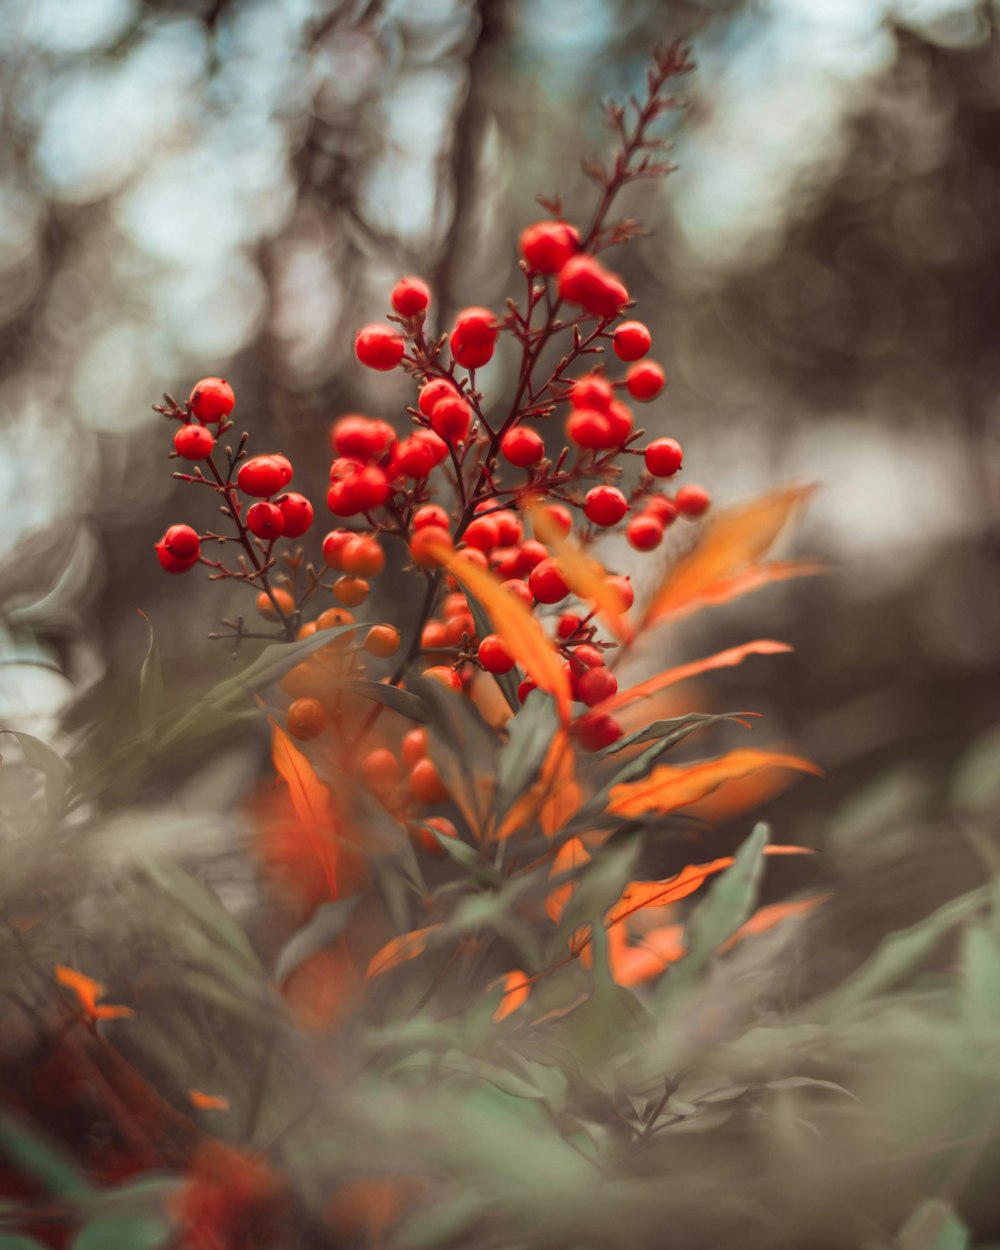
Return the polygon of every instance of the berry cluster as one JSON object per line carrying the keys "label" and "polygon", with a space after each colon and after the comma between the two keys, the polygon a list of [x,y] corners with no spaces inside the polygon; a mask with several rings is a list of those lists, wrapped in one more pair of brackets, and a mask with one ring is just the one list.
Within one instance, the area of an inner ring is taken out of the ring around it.
{"label": "berry cluster", "polygon": [[[618,688],[607,659],[616,642],[600,635],[593,604],[574,596],[557,551],[530,531],[532,510],[542,502],[553,530],[582,550],[618,526],[638,553],[655,550],[676,518],[699,518],[711,505],[705,488],[686,484],[669,495],[661,488],[684,468],[681,444],[668,436],[644,442],[630,403],[656,400],[667,384],[663,367],[649,357],[653,338],[644,323],[628,316],[631,293],[598,255],[637,232],[629,220],[605,224],[614,195],[629,180],[668,171],[651,159],[647,126],[670,105],[660,91],[677,66],[668,59],[659,64],[631,128],[615,113],[622,146],[611,172],[589,170],[603,187],[598,209],[585,232],[564,220],[559,202],[543,202],[554,217],[527,226],[518,241],[526,294],[500,312],[474,305],[460,310],[445,334],[431,334],[432,292],[423,279],[403,276],[392,289],[386,322],[365,325],[354,338],[356,360],[375,371],[405,370],[415,387],[404,436],[387,420],[350,413],[334,421],[330,433],[333,454],[326,505],[339,523],[321,541],[322,566],[305,563],[301,547],[284,553],[281,573],[273,550],[276,540],[306,535],[314,508],[304,496],[287,491],[293,468],[282,454],[247,457],[247,435],[225,450],[225,468],[215,463],[216,440],[232,426],[233,391],[219,378],[201,380],[183,407],[168,397],[159,411],[181,423],[174,440],[175,455],[193,462],[192,471],[174,476],[212,487],[236,533],[224,536],[172,525],[157,548],[161,565],[180,573],[200,560],[218,577],[242,578],[258,591],[257,608],[289,639],[356,622],[349,611],[365,601],[394,541],[403,560],[424,583],[417,625],[405,651],[395,626],[361,627],[331,643],[338,676],[363,676],[370,661],[402,653],[388,681],[401,686],[414,671],[462,692],[481,674],[518,676],[519,657],[498,634],[477,629],[475,607],[442,563],[452,551],[495,575],[503,588],[543,620],[564,663],[572,696],[585,709],[573,724],[580,745],[592,751],[613,743],[622,730],[604,706]],[[301,740],[316,737],[328,729],[332,699],[308,684],[319,681],[318,653],[291,673],[288,730]],[[431,762],[410,748],[408,792],[420,802],[436,802],[441,788]],[[384,746],[364,762],[382,789],[401,777],[401,762]],[[517,380],[505,399],[477,374],[500,355]],[[237,569],[201,554],[206,541],[241,544]],[[602,572],[626,613],[634,600],[629,578]],[[321,608],[307,621],[308,604],[318,592],[331,594],[338,606]],[[533,684],[526,674],[514,687],[523,701]],[[238,639],[249,635],[241,619],[226,623]]]}

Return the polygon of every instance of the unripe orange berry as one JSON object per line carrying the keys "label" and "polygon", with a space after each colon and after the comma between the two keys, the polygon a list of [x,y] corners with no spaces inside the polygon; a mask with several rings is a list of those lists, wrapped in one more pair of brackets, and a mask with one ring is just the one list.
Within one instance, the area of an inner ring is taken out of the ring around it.
{"label": "unripe orange berry", "polygon": [[319,700],[311,697],[303,697],[295,700],[289,707],[287,714],[287,722],[288,732],[294,737],[300,740],[309,740],[318,737],[326,727],[327,717],[325,709]]}
{"label": "unripe orange berry", "polygon": [[427,754],[427,737],[426,730],[421,726],[408,732],[403,738],[401,750],[403,762],[411,770],[419,760],[425,758]]}
{"label": "unripe orange berry", "polygon": [[454,669],[446,666],[440,665],[431,667],[425,670],[422,675],[425,680],[434,681],[448,689],[460,691],[462,687],[461,678]]}
{"label": "unripe orange berry", "polygon": [[709,508],[711,504],[711,496],[705,488],[699,485],[692,484],[681,487],[677,492],[674,498],[674,502],[681,515],[688,518],[696,518],[702,516]]}
{"label": "unripe orange berry", "polygon": [[436,620],[430,620],[423,628],[421,636],[421,645],[423,649],[437,649],[447,645],[447,629],[444,622]]}
{"label": "unripe orange berry", "polygon": [[385,658],[393,655],[398,651],[401,640],[400,632],[392,626],[386,625],[376,625],[369,631],[364,644],[365,650],[376,657]]}
{"label": "unripe orange berry", "polygon": [[422,803],[430,805],[445,801],[449,796],[436,767],[431,760],[425,757],[416,763],[409,777],[408,786],[411,795]]}
{"label": "unripe orange berry", "polygon": [[423,822],[423,826],[415,830],[413,839],[423,851],[432,856],[441,857],[446,854],[439,841],[434,835],[433,830],[444,837],[458,839],[458,832],[452,821],[442,817],[430,817]]}
{"label": "unripe orange berry", "polygon": [[335,582],[333,588],[333,595],[345,606],[352,607],[357,606],[363,602],[368,596],[370,589],[368,582],[362,578],[346,575]]}
{"label": "unripe orange berry", "polygon": [[316,622],[316,628],[320,630],[328,629],[355,623],[355,616],[345,608],[331,607],[320,614]]}
{"label": "unripe orange berry", "polygon": [[457,646],[467,634],[471,638],[475,637],[475,624],[472,616],[468,611],[451,616],[445,623],[445,637],[447,645]]}
{"label": "unripe orange berry", "polygon": [[389,789],[399,781],[401,773],[399,762],[393,752],[387,748],[376,748],[367,754],[360,763],[360,773],[365,783],[374,791],[379,792]]}
{"label": "unripe orange berry", "polygon": [[377,539],[368,535],[357,535],[345,544],[340,554],[341,569],[346,573],[366,578],[376,576],[383,571],[385,564],[385,554]]}
{"label": "unripe orange berry", "polygon": [[278,619],[278,607],[285,616],[292,615],[295,606],[293,597],[288,591],[281,588],[274,588],[271,593],[272,599],[264,590],[257,595],[256,606],[261,615],[272,620]]}
{"label": "unripe orange berry", "polygon": [[317,624],[314,620],[313,622],[307,622],[302,624],[297,633],[297,640],[303,640],[315,634],[317,630]]}
{"label": "unripe orange berry", "polygon": [[429,569],[438,567],[440,561],[431,548],[443,544],[449,550],[453,549],[453,540],[446,530],[433,526],[428,526],[416,531],[412,536],[410,542],[410,553],[413,563],[418,567]]}

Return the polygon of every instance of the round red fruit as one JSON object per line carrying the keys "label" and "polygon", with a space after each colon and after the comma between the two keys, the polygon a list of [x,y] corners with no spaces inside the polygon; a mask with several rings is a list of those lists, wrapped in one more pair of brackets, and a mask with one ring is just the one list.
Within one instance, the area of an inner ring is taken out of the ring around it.
{"label": "round red fruit", "polygon": [[630,579],[626,576],[612,576],[606,579],[608,584],[615,588],[618,592],[621,598],[622,604],[622,611],[627,611],[634,605],[634,591],[632,587]]}
{"label": "round red fruit", "polygon": [[395,431],[387,422],[355,414],[349,414],[336,421],[332,427],[331,434],[334,449],[340,455],[368,461],[381,459],[392,447],[395,441]]}
{"label": "round red fruit", "polygon": [[547,557],[533,568],[528,578],[529,589],[534,597],[540,604],[557,604],[569,594],[569,588],[555,560]]}
{"label": "round red fruit", "polygon": [[450,343],[452,355],[458,364],[469,369],[483,366],[492,358],[498,334],[495,315],[488,309],[481,307],[470,307],[462,311],[458,316],[450,336]]}
{"label": "round red fruit", "polygon": [[385,564],[385,554],[377,539],[369,535],[355,535],[344,545],[340,554],[340,567],[346,573],[365,578],[376,576],[383,571]]}
{"label": "round red fruit", "polygon": [[323,541],[322,548],[323,559],[327,566],[338,571],[343,571],[342,557],[344,549],[356,536],[350,530],[337,529],[328,533]]}
{"label": "round red fruit", "polygon": [[464,534],[466,544],[487,554],[498,546],[500,537],[499,526],[495,519],[489,515],[474,517],[467,527]]}
{"label": "round red fruit", "polygon": [[654,361],[642,361],[630,367],[626,375],[626,387],[629,393],[634,399],[645,402],[654,399],[662,390],[666,381],[665,373],[662,367]]}
{"label": "round red fruit", "polygon": [[632,518],[626,528],[626,537],[631,546],[639,551],[645,552],[653,550],[661,543],[664,533],[664,527],[659,518],[651,512],[644,512]]}
{"label": "round red fruit", "polygon": [[172,555],[162,542],[155,545],[158,560],[162,568],[170,574],[179,574],[189,571],[197,562],[197,557],[182,560]]}
{"label": "round red fruit", "polygon": [[465,441],[468,435],[472,420],[472,410],[469,404],[457,394],[443,397],[437,401],[431,414],[430,420],[433,431],[441,439],[448,443],[459,443]]}
{"label": "round red fruit", "polygon": [[430,289],[426,283],[418,277],[407,276],[400,279],[395,285],[391,293],[391,303],[394,310],[403,317],[411,318],[425,312],[430,304],[431,294]]}
{"label": "round red fruit", "polygon": [[196,560],[200,554],[200,539],[196,531],[190,526],[183,524],[178,524],[168,528],[161,541],[166,550],[176,559],[183,561],[188,560]]}
{"label": "round red fruit", "polygon": [[613,349],[618,358],[627,362],[639,360],[647,354],[651,346],[651,334],[647,327],[639,321],[628,321],[620,324],[616,329],[613,336]]}
{"label": "round red fruit", "polygon": [[617,692],[618,686],[617,680],[613,673],[605,667],[595,667],[589,669],[578,678],[576,684],[576,691],[580,700],[589,707],[593,707],[611,697]]}
{"label": "round red fruit", "polygon": [[606,412],[614,398],[614,390],[608,381],[599,374],[592,373],[583,376],[572,383],[569,394],[569,400],[574,407],[594,409]]}
{"label": "round red fruit", "polygon": [[389,327],[378,324],[370,324],[358,331],[355,338],[355,353],[358,360],[364,365],[377,371],[388,371],[399,365],[405,350],[405,338]]}
{"label": "round red fruit", "polygon": [[681,487],[676,493],[674,500],[675,505],[680,514],[688,518],[696,518],[702,516],[711,507],[711,496],[705,488],[699,485],[692,484]]}
{"label": "round red fruit", "polygon": [[491,514],[498,525],[499,531],[499,544],[503,547],[512,547],[521,541],[523,534],[521,523],[514,512],[505,509]]}
{"label": "round red fruit", "polygon": [[521,579],[515,578],[510,578],[502,582],[503,587],[529,607],[533,606],[534,598],[527,582]]}
{"label": "round red fruit", "polygon": [[437,463],[433,449],[424,442],[418,439],[417,434],[403,440],[397,445],[392,465],[393,475],[419,480],[426,478],[432,471]]}
{"label": "round red fruit", "polygon": [[537,688],[535,683],[529,679],[524,679],[519,685],[517,694],[519,702],[523,705],[531,691]]}
{"label": "round red fruit", "polygon": [[507,432],[501,440],[500,449],[504,457],[512,464],[519,467],[528,467],[537,463],[543,457],[545,449],[543,438],[536,431],[528,427],[520,426]]}
{"label": "round red fruit", "polygon": [[197,382],[191,392],[189,402],[192,413],[201,421],[207,423],[217,423],[228,417],[235,405],[235,397],[232,387],[223,379],[216,377],[206,377]]}
{"label": "round red fruit", "polygon": [[257,537],[267,541],[274,541],[283,534],[283,517],[281,509],[275,504],[267,502],[258,502],[250,507],[246,516],[246,526]]}
{"label": "round red fruit", "polygon": [[244,494],[257,498],[265,498],[278,493],[284,488],[290,476],[286,471],[287,460],[283,457],[264,455],[251,458],[242,464],[237,475],[237,485]]}
{"label": "round red fruit", "polygon": [[579,628],[582,624],[582,618],[575,614],[567,613],[560,616],[557,626],[557,635],[559,639],[564,641],[574,636]]}
{"label": "round red fruit", "polygon": [[612,745],[622,737],[623,731],[617,720],[608,713],[586,713],[576,722],[576,730],[583,749],[592,752],[596,752]]}
{"label": "round red fruit", "polygon": [[665,496],[652,496],[647,501],[646,507],[647,511],[658,519],[665,528],[671,525],[677,518],[678,510],[673,500]]}
{"label": "round red fruit", "polygon": [[428,382],[421,388],[418,398],[418,405],[421,412],[426,416],[430,417],[436,404],[444,397],[457,395],[458,391],[450,381],[442,378],[436,378]]}
{"label": "round red fruit", "polygon": [[594,524],[604,527],[614,526],[625,516],[629,509],[628,503],[621,491],[614,487],[603,485],[592,488],[585,497],[584,510],[586,515]]}
{"label": "round red fruit", "polygon": [[665,437],[654,440],[645,450],[644,457],[647,470],[655,477],[664,478],[669,478],[678,472],[682,465],[683,459],[683,452],[680,444],[674,439]]}
{"label": "round red fruit", "polygon": [[582,643],[573,649],[573,656],[576,661],[588,668],[601,667],[605,665],[605,659],[603,651],[598,647],[590,643]]}
{"label": "round red fruit", "polygon": [[627,290],[620,280],[591,255],[583,254],[572,257],[559,272],[558,287],[560,298],[584,308],[587,312],[606,320],[614,317],[629,299]]}
{"label": "round red fruit", "polygon": [[311,526],[314,516],[313,504],[304,496],[294,492],[283,495],[277,502],[283,516],[283,536],[287,538],[297,538],[305,534]]}
{"label": "round red fruit", "polygon": [[633,425],[633,414],[626,404],[616,400],[609,406],[608,419],[611,429],[611,446],[616,447],[623,445],[632,433]]}
{"label": "round red fruit", "polygon": [[510,672],[515,662],[504,643],[497,634],[492,634],[485,637],[480,644],[478,650],[478,657],[485,670],[498,676]]}
{"label": "round red fruit", "polygon": [[412,523],[413,530],[417,530],[431,526],[447,529],[450,523],[449,515],[444,508],[436,504],[427,504],[417,509],[413,516]]}
{"label": "round red fruit", "polygon": [[519,577],[527,577],[533,569],[548,558],[548,549],[540,542],[533,539],[528,539],[519,548],[516,572]]}
{"label": "round red fruit", "polygon": [[287,711],[287,726],[290,734],[300,740],[310,740],[319,736],[325,728],[327,721],[327,715],[322,703],[314,697],[301,697],[292,702]]}
{"label": "round red fruit", "polygon": [[567,223],[559,221],[542,221],[527,227],[520,235],[520,250],[530,272],[555,275],[579,251],[580,237],[576,229]]}
{"label": "round red fruit", "polygon": [[176,431],[173,442],[175,451],[182,457],[188,460],[195,461],[206,459],[211,455],[215,444],[215,439],[211,432],[202,425],[187,424],[182,426]]}
{"label": "round red fruit", "polygon": [[608,449],[615,445],[615,436],[613,423],[608,414],[594,409],[573,409],[567,419],[565,426],[566,437],[577,446],[583,449],[595,450]]}

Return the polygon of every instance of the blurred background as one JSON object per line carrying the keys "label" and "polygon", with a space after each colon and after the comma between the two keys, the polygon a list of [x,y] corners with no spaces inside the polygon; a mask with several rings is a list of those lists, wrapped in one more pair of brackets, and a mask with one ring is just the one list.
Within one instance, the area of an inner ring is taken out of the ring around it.
{"label": "blurred background", "polygon": [[[0,480],[6,505],[0,535],[0,722],[48,736],[74,697],[133,688],[147,634],[136,607],[151,617],[173,681],[220,674],[229,658],[202,639],[229,604],[219,587],[162,576],[151,547],[168,522],[208,523],[199,498],[170,479],[169,432],[149,404],[211,372],[231,379],[256,451],[283,450],[297,463],[297,489],[323,489],[330,419],[355,409],[405,424],[406,380],[361,370],[352,354],[353,329],[384,314],[392,280],[411,271],[433,282],[438,328],[465,302],[498,306],[517,286],[516,233],[540,214],[534,195],[561,192],[570,219],[586,220],[594,197],[580,158],[609,148],[598,102],[639,88],[652,44],[681,34],[692,38],[699,71],[683,85],[691,105],[677,134],[672,178],[631,188],[621,208],[648,223],[650,235],[607,259],[629,281],[671,380],[665,395],[638,413],[649,432],[681,439],[690,476],[725,505],[787,480],[813,479],[821,486],[794,548],[832,561],[833,576],[780,586],[660,634],[651,667],[757,637],[793,642],[795,656],[748,665],[705,686],[707,701],[767,711],[771,736],[792,741],[831,770],[827,786],[800,786],[778,801],[782,840],[792,840],[871,781],[880,796],[861,822],[912,809],[926,819],[956,758],[1000,716],[998,533],[1000,472],[1000,8],[987,0],[763,0],[752,5],[666,0],[179,0],[0,0]],[[607,556],[641,583],[656,577],[664,561],[619,549]],[[503,360],[482,371],[487,396],[504,394]]]}

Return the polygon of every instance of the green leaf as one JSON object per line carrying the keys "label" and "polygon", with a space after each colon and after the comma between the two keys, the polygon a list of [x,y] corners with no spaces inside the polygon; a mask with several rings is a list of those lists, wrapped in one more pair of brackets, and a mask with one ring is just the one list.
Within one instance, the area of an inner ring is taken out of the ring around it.
{"label": "green leaf", "polygon": [[600,752],[601,756],[610,756],[618,753],[625,748],[647,742],[659,742],[665,739],[671,739],[670,745],[682,739],[673,737],[680,731],[684,731],[682,737],[696,729],[724,720],[736,720],[754,714],[743,713],[708,714],[693,713],[680,717],[657,720],[643,728],[623,737]]}
{"label": "green leaf", "polygon": [[1000,801],[1000,724],[979,737],[963,754],[953,773],[950,788],[950,801],[952,806],[962,811],[989,814],[995,812]]}
{"label": "green leaf", "polygon": [[460,839],[443,834],[433,826],[425,824],[421,826],[431,834],[444,853],[456,863],[471,873],[484,883],[495,886],[503,883],[504,879],[476,849]]}
{"label": "green leaf", "polygon": [[139,722],[141,739],[147,747],[152,745],[155,740],[156,726],[164,711],[164,686],[161,661],[152,625],[147,616],[140,610],[140,614],[148,627],[149,639],[146,655],[140,670],[139,693]]}
{"label": "green leaf", "polygon": [[426,710],[429,753],[449,793],[475,832],[481,831],[485,826],[495,790],[499,739],[468,699],[433,682],[418,680],[415,685]]}
{"label": "green leaf", "polygon": [[50,746],[39,738],[24,732],[12,730],[3,730],[17,739],[23,755],[25,764],[43,774],[44,779],[46,800],[50,813],[57,813],[62,809],[66,795],[72,781],[73,775],[70,765]]}
{"label": "green leaf", "polygon": [[955,1213],[951,1203],[939,1198],[923,1200],[914,1210],[899,1233],[896,1243],[898,1250],[967,1250],[971,1243],[969,1229]]}
{"label": "green leaf", "polygon": [[279,984],[287,979],[303,963],[312,955],[328,946],[343,934],[360,900],[358,896],[321,904],[315,911],[307,924],[294,934],[281,951],[276,964],[274,978]]}
{"label": "green leaf", "polygon": [[0,1250],[46,1250],[45,1244],[30,1237],[19,1234],[0,1232]]}
{"label": "green leaf", "polygon": [[496,811],[501,814],[506,813],[518,797],[524,793],[539,773],[549,747],[560,723],[554,700],[544,692],[536,689],[531,692],[508,726],[508,740],[499,752],[497,768],[498,786],[495,804]]}
{"label": "green leaf", "polygon": [[764,867],[764,850],[770,838],[769,826],[758,822],[750,836],[736,852],[733,865],[727,869],[712,883],[703,899],[695,908],[686,927],[687,955],[682,966],[686,978],[698,972],[711,954],[749,918],[757,902],[760,882]]}
{"label": "green leaf", "polygon": [[136,1212],[131,1214],[109,1214],[93,1220],[84,1227],[73,1241],[71,1250],[160,1250],[172,1244],[175,1239],[175,1230],[165,1218],[149,1213]]}
{"label": "green leaf", "polygon": [[961,1006],[963,1017],[971,1027],[994,1028],[1000,1023],[1000,946],[986,925],[976,924],[968,927],[964,935],[960,964],[962,980]]}
{"label": "green leaf", "polygon": [[574,932],[580,925],[599,921],[617,900],[633,874],[640,847],[638,838],[614,847],[605,847],[577,878],[578,883],[564,910],[559,927],[559,942],[563,943],[566,935]]}
{"label": "green leaf", "polygon": [[7,1111],[0,1109],[0,1155],[35,1179],[51,1195],[72,1200],[84,1199],[96,1192],[78,1172],[72,1162],[58,1149],[27,1124]]}
{"label": "green leaf", "polygon": [[423,702],[417,694],[386,683],[360,680],[344,680],[336,684],[340,689],[363,696],[381,704],[407,718],[422,723],[426,720],[426,710]]}
{"label": "green leaf", "polygon": [[808,1015],[815,1021],[830,1021],[876,997],[910,975],[926,958],[938,942],[949,932],[979,911],[988,900],[990,887],[983,886],[950,901],[912,927],[894,932],[884,939],[872,956],[854,974],[835,990],[824,997]]}

